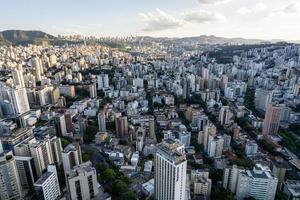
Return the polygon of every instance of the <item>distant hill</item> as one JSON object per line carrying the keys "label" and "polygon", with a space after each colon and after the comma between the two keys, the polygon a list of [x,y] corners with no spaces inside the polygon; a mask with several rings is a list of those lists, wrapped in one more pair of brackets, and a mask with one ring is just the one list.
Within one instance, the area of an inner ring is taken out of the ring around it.
{"label": "distant hill", "polygon": [[44,40],[52,40],[56,39],[56,37],[41,31],[33,31],[15,30],[8,30],[0,32],[0,45],[10,45],[8,44],[17,45],[21,45],[34,44],[39,43]]}
{"label": "distant hill", "polygon": [[166,38],[168,37],[155,38],[147,36],[143,37],[142,35],[141,38],[145,41],[153,40],[177,42],[182,43],[191,42],[201,44],[254,44],[267,43],[271,41],[256,39],[234,38],[216,37],[218,36],[210,35],[211,36],[206,35],[202,35],[200,36],[191,37],[175,38]]}

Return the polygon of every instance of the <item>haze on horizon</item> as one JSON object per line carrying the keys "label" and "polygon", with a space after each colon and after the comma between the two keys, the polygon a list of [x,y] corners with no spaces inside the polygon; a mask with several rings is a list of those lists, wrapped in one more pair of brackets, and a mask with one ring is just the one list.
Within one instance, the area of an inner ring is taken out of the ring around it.
{"label": "haze on horizon", "polygon": [[158,37],[183,37],[204,35],[214,35],[226,37],[241,37],[245,38],[270,39],[300,40],[300,28],[298,25],[300,18],[300,2],[297,0],[109,0],[87,0],[83,1],[77,0],[29,0],[25,1],[19,0],[10,0],[1,2],[0,22],[0,30],[16,29],[27,30],[41,30],[54,35],[63,34],[61,35],[79,34],[89,36],[91,35],[99,37],[104,36],[117,36],[146,35]]}

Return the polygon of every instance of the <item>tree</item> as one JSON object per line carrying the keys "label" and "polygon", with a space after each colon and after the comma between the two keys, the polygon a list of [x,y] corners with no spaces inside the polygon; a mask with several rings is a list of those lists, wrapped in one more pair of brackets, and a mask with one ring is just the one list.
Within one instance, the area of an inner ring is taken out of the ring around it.
{"label": "tree", "polygon": [[106,169],[105,169],[101,176],[101,180],[109,182],[115,179],[116,175],[116,172],[115,174],[114,170],[108,168]]}
{"label": "tree", "polygon": [[127,191],[129,192],[124,193],[123,198],[123,200],[136,200],[137,198],[136,194],[132,191]]}
{"label": "tree", "polygon": [[124,181],[120,180],[116,180],[113,184],[112,189],[113,193],[116,194],[121,194],[125,192],[126,192],[126,191],[128,187],[128,186]]}
{"label": "tree", "polygon": [[94,141],[95,139],[95,135],[98,131],[98,127],[94,125],[90,125],[88,126],[87,126],[86,130],[83,136],[83,138],[86,143],[90,143]]}

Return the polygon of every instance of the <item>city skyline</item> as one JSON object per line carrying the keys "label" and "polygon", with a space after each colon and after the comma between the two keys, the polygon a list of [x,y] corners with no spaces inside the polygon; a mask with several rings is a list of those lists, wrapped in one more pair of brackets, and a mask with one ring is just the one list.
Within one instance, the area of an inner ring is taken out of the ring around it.
{"label": "city skyline", "polygon": [[264,1],[258,0],[251,1],[231,0],[177,0],[173,1],[169,0],[162,1],[158,0],[149,1],[145,0],[140,1],[136,0],[128,1],[113,0],[108,2],[102,1],[89,0],[84,2],[67,0],[62,2],[55,0],[48,3],[32,0],[24,2],[22,1],[13,0],[2,3],[3,11],[0,15],[4,23],[0,23],[0,30],[16,29],[29,30],[41,30],[54,35],[71,35],[76,34],[99,37],[106,36],[122,36],[139,35],[159,37],[184,37],[204,35],[213,35],[225,37],[241,37],[251,39],[269,39],[299,40],[300,29],[295,25],[300,17],[299,1],[293,0],[268,0]]}

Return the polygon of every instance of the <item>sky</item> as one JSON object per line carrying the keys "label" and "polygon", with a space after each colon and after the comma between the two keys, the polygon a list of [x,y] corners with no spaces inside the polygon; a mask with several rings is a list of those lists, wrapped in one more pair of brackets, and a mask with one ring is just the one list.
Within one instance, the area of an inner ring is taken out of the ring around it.
{"label": "sky", "polygon": [[18,29],[27,30],[40,30],[55,35],[61,34],[66,35],[80,34],[88,36],[92,35],[97,37],[106,36],[134,36],[139,35],[161,37],[183,37],[205,35],[213,35],[225,37],[237,37],[261,39],[273,39],[300,40],[300,0],[2,0],[0,7],[0,30]]}

